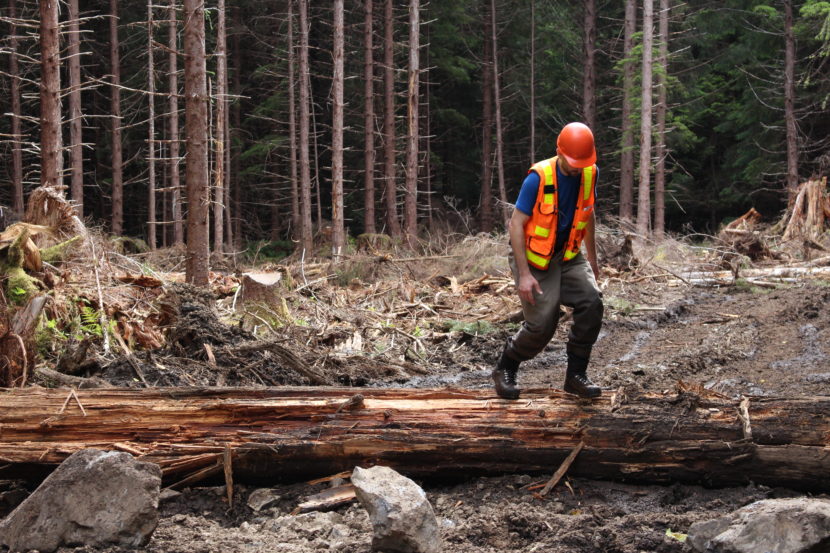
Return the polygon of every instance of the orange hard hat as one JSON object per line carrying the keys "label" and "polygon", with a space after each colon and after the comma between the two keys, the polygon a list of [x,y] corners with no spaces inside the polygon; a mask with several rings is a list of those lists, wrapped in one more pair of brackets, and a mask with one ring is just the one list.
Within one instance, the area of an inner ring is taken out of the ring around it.
{"label": "orange hard hat", "polygon": [[559,134],[557,141],[557,147],[561,156],[565,158],[569,165],[575,168],[583,168],[591,166],[595,163],[597,158],[596,154],[593,134],[589,127],[582,123],[574,122],[566,125]]}

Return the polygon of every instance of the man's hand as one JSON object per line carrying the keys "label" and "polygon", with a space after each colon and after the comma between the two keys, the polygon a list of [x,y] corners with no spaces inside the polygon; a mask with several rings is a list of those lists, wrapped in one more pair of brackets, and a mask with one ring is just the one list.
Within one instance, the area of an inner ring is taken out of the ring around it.
{"label": "man's hand", "polygon": [[514,209],[508,228],[513,255],[519,275],[518,284],[518,292],[520,299],[527,302],[532,305],[535,305],[534,291],[542,295],[542,290],[537,280],[531,274],[526,256],[524,226],[530,218],[530,215],[525,214],[517,209]]}
{"label": "man's hand", "polygon": [[596,246],[596,239],[595,232],[596,224],[595,213],[592,213],[587,226],[585,238],[586,252],[586,256],[594,275],[596,281],[599,283],[600,277],[600,271],[597,259]]}
{"label": "man's hand", "polygon": [[592,262],[590,265],[594,275],[596,281],[599,283],[601,274],[600,269],[596,261]]}
{"label": "man's hand", "polygon": [[540,295],[544,294],[537,280],[529,273],[526,274],[520,277],[518,290],[519,296],[522,300],[526,301],[532,305],[535,305],[535,300],[534,291]]}

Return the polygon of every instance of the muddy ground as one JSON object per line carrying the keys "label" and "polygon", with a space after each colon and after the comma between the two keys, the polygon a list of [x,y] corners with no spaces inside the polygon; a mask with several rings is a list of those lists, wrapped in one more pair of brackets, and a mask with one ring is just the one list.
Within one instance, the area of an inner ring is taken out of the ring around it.
{"label": "muddy ground", "polygon": [[[503,262],[495,259],[490,267],[481,259],[462,279],[458,269],[384,265],[383,274],[356,271],[307,286],[298,278],[291,284],[298,293],[288,297],[276,318],[260,310],[251,315],[228,319],[229,296],[214,305],[179,290],[174,302],[179,322],[163,351],[136,355],[152,385],[269,385],[321,383],[367,387],[384,386],[490,388],[489,373],[509,335],[515,332],[518,303]],[[830,312],[825,307],[830,299],[830,282],[814,278],[760,288],[740,280],[728,286],[690,286],[680,279],[611,271],[601,280],[606,306],[605,324],[594,353],[589,375],[607,390],[629,385],[657,392],[672,390],[678,380],[700,383],[725,395],[826,395],[830,384]],[[679,540],[693,522],[716,517],[762,498],[802,495],[808,493],[752,485],[730,489],[708,489],[693,485],[649,486],[571,478],[542,500],[526,489],[546,475],[515,474],[456,482],[421,481],[440,519],[446,552],[689,552],[690,548]],[[162,503],[160,525],[145,551],[154,553],[331,551],[367,553],[371,550],[371,530],[366,513],[355,504],[324,513],[290,514],[302,499],[326,486],[292,482],[270,488],[279,500],[256,513],[245,501],[256,488],[238,485],[232,507],[224,500],[224,487],[196,487]],[[520,385],[560,388],[564,377],[564,345],[569,324],[567,311],[554,340],[543,354],[521,366]],[[140,385],[123,359],[102,365],[97,375],[118,385]],[[289,348],[294,358],[278,348],[251,354],[238,346],[258,340]],[[298,364],[314,368],[311,374],[297,373]],[[292,319],[295,324],[276,324],[277,319]]]}

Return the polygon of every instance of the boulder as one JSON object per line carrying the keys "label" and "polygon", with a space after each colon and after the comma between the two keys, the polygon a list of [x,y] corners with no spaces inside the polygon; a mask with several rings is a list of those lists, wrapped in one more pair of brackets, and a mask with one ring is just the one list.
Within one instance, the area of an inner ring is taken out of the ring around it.
{"label": "boulder", "polygon": [[424,492],[416,483],[387,467],[377,466],[369,469],[355,468],[351,478],[359,501],[369,514],[373,529],[373,549],[379,551],[405,553],[439,553],[442,549],[439,527],[433,509]]}
{"label": "boulder", "polygon": [[249,496],[247,500],[247,505],[256,512],[258,512],[263,509],[271,506],[280,501],[281,496],[271,489],[267,488],[261,488],[253,491]]}
{"label": "boulder", "polygon": [[703,553],[813,553],[830,550],[830,500],[803,498],[758,501],[723,517],[693,524],[689,530],[688,543],[697,551]]}
{"label": "boulder", "polygon": [[0,524],[0,545],[5,545],[13,551],[37,550],[41,552],[51,552],[62,546],[101,546],[113,544],[130,547],[141,546],[148,542],[158,523],[158,504],[162,472],[156,464],[137,461],[127,453],[89,449],[77,452],[69,457],[21,504]]}

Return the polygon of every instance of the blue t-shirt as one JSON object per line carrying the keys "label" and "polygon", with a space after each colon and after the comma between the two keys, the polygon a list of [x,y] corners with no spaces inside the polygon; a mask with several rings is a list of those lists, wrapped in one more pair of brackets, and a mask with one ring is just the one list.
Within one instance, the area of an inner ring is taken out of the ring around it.
{"label": "blue t-shirt", "polygon": [[[556,241],[553,252],[557,252],[563,249],[570,233],[570,228],[573,222],[582,175],[581,173],[575,176],[564,175],[556,164],[558,196],[558,219]],[[538,190],[540,183],[540,177],[535,171],[531,171],[523,182],[515,208],[527,215],[532,215],[538,195]],[[592,192],[596,198],[596,185]],[[597,169],[597,179],[598,183],[599,170]]]}

